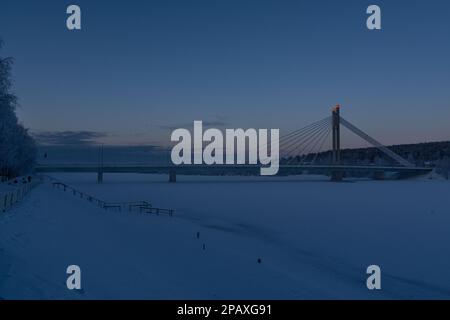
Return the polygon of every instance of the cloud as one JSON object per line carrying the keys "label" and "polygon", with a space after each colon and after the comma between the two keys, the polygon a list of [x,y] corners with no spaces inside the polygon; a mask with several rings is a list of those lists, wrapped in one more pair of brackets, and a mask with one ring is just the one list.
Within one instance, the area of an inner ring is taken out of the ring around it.
{"label": "cloud", "polygon": [[[164,130],[168,130],[172,131],[179,128],[192,128],[193,126],[193,122],[189,122],[191,123],[182,123],[175,125],[160,125],[159,128]],[[212,121],[202,121],[203,127],[225,127],[229,124],[227,122],[218,120],[214,120]]]}
{"label": "cloud", "polygon": [[37,140],[38,143],[46,145],[92,145],[97,143],[96,139],[105,137],[108,135],[102,132],[86,131],[57,131],[53,132],[47,131],[42,132],[33,133],[33,137]]}

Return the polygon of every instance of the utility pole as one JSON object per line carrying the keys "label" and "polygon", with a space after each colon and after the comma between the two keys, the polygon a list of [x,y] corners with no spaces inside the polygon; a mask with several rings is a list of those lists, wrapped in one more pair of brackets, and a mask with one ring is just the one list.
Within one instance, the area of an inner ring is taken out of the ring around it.
{"label": "utility pole", "polygon": [[100,185],[103,181],[103,145],[102,143],[99,147],[99,157],[98,162],[99,160],[98,166],[98,170],[97,181]]}

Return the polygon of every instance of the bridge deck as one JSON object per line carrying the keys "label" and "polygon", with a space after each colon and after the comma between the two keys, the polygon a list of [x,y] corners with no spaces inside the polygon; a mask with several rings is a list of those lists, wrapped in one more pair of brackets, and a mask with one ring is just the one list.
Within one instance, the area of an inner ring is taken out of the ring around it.
{"label": "bridge deck", "polygon": [[[168,173],[175,172],[178,174],[229,174],[253,174],[258,175],[262,166],[258,165],[181,165],[177,166],[171,165],[106,165],[100,168],[93,165],[41,165],[36,167],[36,172],[46,173],[55,172],[92,172],[115,173]],[[326,173],[335,171],[348,172],[393,172],[413,174],[424,174],[430,172],[433,168],[419,167],[381,166],[369,166],[329,165],[280,165],[279,171],[279,175],[299,174],[305,171],[311,172]]]}

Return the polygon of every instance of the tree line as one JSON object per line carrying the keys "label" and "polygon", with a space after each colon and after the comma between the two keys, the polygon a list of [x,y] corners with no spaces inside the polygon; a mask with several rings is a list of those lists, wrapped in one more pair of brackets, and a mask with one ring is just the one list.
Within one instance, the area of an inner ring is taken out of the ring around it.
{"label": "tree line", "polygon": [[[12,85],[11,70],[13,59],[9,57],[2,57],[0,54],[0,175],[3,177],[12,177],[27,173],[32,170],[35,163],[37,148],[34,140],[29,134],[27,129],[19,122],[15,112],[18,105],[18,101],[12,90]],[[0,51],[2,48],[2,42],[0,38]]]}
{"label": "tree line", "polygon": [[[450,178],[450,141],[443,141],[439,142],[431,142],[388,146],[389,149],[406,159],[411,163],[417,166],[424,167],[430,167],[435,168],[435,171],[448,179]],[[367,165],[390,166],[395,166],[399,164],[376,148],[374,147],[365,148],[345,149],[341,150],[341,159],[340,163],[343,165]],[[293,158],[283,159],[281,163],[297,164],[302,163],[307,164],[313,162],[318,165],[323,164],[328,164],[332,163],[332,151],[326,151],[316,154],[300,155]]]}

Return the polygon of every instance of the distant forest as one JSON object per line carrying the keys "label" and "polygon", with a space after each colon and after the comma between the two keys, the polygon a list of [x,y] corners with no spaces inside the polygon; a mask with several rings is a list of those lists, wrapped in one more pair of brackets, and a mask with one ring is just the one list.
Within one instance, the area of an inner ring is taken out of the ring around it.
{"label": "distant forest", "polygon": [[[388,148],[417,166],[430,167],[436,168],[436,172],[448,178],[450,171],[450,141],[444,141],[442,142],[434,142],[388,146]],[[368,148],[346,149],[341,150],[341,164],[346,165],[399,165],[396,162],[374,147]],[[281,162],[292,164],[305,163],[311,163],[314,159],[314,165],[327,164],[331,163],[332,155],[332,151],[328,151],[315,154],[311,154],[302,157],[298,156],[293,159],[285,159]]]}

